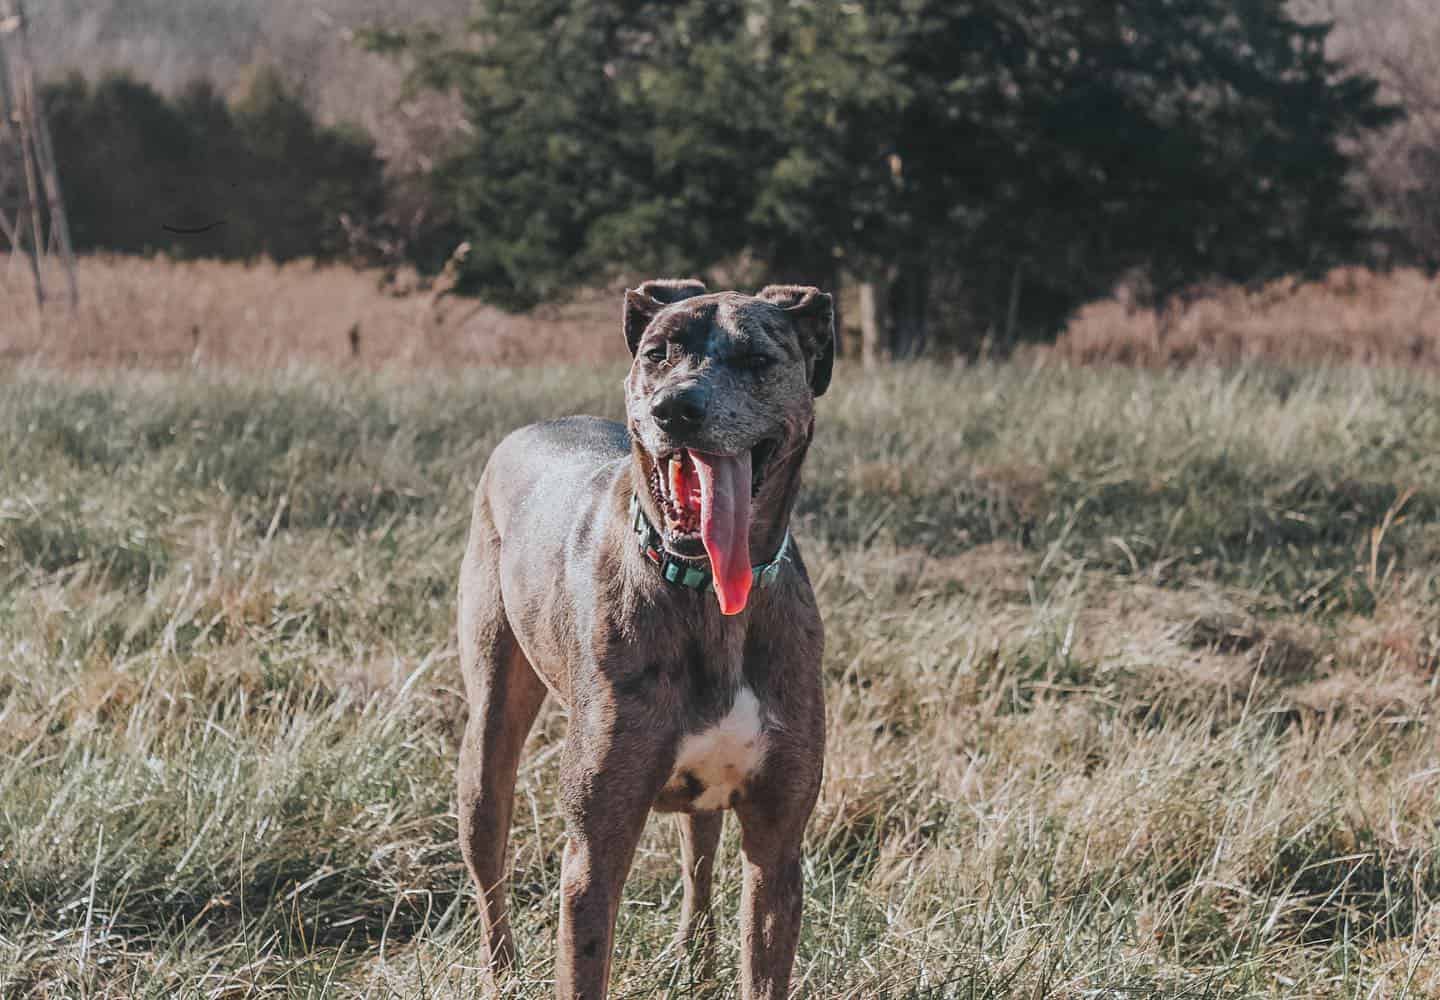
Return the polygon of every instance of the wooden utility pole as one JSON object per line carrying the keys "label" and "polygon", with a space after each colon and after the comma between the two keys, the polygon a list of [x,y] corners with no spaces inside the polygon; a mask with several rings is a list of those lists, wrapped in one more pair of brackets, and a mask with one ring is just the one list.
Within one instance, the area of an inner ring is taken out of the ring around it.
{"label": "wooden utility pole", "polygon": [[65,276],[71,306],[79,302],[72,244],[48,127],[38,98],[22,0],[0,0],[0,236],[8,242],[10,253],[27,255],[38,303],[45,303],[45,258],[57,257]]}

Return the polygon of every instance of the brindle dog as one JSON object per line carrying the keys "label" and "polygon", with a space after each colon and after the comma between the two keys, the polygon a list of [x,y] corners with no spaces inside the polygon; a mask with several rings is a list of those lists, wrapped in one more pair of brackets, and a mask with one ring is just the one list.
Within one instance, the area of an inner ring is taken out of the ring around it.
{"label": "brindle dog", "polygon": [[678,812],[685,870],[679,939],[707,970],[714,944],[710,908],[713,864],[726,808],[738,815],[743,853],[742,992],[746,998],[782,998],[787,994],[802,910],[801,838],[820,786],[824,737],[821,661],[824,632],[806,570],[787,528],[813,430],[814,401],[829,385],[834,352],[833,300],[813,287],[770,286],[755,296],[707,290],[697,281],[649,281],[625,295],[624,331],[634,360],[626,381],[627,425],[577,416],[521,428],[496,447],[479,482],[460,580],[459,646],[470,708],[458,772],[461,847],[479,894],[491,969],[498,974],[514,961],[504,875],[518,756],[547,690],[569,709],[561,761],[561,800],[569,838],[563,854],[556,990],[560,997],[600,998],[606,994],[618,904],[638,840],[650,810]]}

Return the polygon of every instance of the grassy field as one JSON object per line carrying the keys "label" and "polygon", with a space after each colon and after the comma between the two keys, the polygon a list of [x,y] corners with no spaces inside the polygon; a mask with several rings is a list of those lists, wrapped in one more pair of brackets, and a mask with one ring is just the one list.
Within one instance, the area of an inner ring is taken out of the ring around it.
{"label": "grassy field", "polygon": [[[805,997],[1419,997],[1440,995],[1440,764],[1435,745],[1440,628],[1440,383],[1371,370],[1148,373],[1122,369],[914,366],[868,376],[844,366],[825,400],[797,528],[826,617],[830,755],[807,849],[808,900],[796,981]],[[479,990],[477,920],[455,841],[452,771],[463,708],[453,639],[454,585],[472,487],[490,447],[513,425],[564,412],[619,412],[619,369],[223,375],[207,368],[181,373],[8,371],[0,386],[0,997],[460,997]],[[658,817],[643,841],[619,921],[615,996],[735,996],[737,877],[732,823],[720,872],[720,979],[700,984],[667,944],[679,914],[678,837]],[[561,843],[554,782],[563,715],[544,711],[520,776],[513,899],[521,961],[515,995],[548,996]]]}

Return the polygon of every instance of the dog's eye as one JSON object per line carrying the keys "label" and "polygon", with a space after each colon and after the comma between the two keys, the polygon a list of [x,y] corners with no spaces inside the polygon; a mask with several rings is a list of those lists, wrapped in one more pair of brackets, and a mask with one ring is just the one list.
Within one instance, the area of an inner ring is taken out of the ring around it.
{"label": "dog's eye", "polygon": [[668,348],[664,347],[656,347],[645,352],[645,357],[653,363],[660,364],[666,361],[668,357]]}

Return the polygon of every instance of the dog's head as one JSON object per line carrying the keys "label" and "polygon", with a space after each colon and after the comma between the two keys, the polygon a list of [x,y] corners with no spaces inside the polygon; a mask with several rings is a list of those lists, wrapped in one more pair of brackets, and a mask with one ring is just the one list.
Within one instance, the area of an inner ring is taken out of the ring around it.
{"label": "dog's head", "polygon": [[769,286],[754,296],[731,292],[709,293],[699,281],[648,281],[625,295],[624,330],[633,361],[626,383],[627,420],[643,479],[642,503],[670,551],[681,556],[710,558],[722,610],[743,607],[749,579],[753,522],[757,537],[767,525],[783,524],[793,503],[799,468],[812,432],[814,400],[828,388],[835,354],[832,297],[810,286]]}

